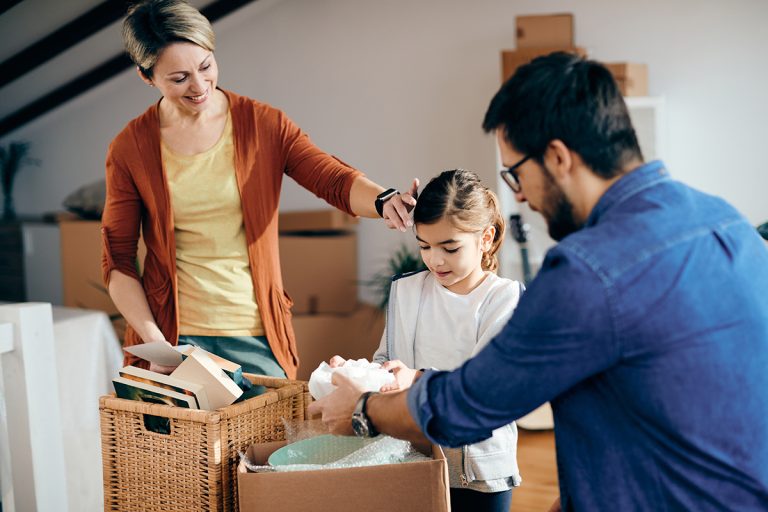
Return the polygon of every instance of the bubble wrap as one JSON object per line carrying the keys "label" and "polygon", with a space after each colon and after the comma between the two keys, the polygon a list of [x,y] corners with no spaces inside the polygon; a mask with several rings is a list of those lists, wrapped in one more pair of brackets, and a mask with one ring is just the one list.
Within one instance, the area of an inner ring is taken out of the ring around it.
{"label": "bubble wrap", "polygon": [[364,391],[379,391],[384,384],[394,382],[394,375],[381,367],[379,363],[372,363],[365,359],[347,360],[343,366],[332,368],[326,362],[322,362],[311,374],[308,385],[310,393],[314,399],[318,400],[328,395],[334,391],[335,387],[331,382],[333,372],[338,372],[347,377],[358,385],[362,387]]}

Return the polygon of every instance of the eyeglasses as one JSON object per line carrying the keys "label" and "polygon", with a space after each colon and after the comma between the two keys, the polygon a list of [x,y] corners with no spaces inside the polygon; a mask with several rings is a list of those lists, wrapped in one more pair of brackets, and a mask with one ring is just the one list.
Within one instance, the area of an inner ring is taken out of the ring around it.
{"label": "eyeglasses", "polygon": [[518,168],[531,158],[531,154],[521,159],[520,161],[506,169],[500,172],[501,176],[514,193],[518,193],[521,192],[521,187],[517,170]]}

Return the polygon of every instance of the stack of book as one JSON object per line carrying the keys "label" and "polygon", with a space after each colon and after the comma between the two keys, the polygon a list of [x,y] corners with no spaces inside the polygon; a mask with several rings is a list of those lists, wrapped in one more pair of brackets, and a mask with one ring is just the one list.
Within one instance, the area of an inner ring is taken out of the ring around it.
{"label": "stack of book", "polygon": [[125,348],[125,350],[144,359],[160,365],[177,367],[168,375],[127,365],[119,371],[119,377],[112,379],[117,397],[121,398],[182,407],[192,409],[214,410],[232,404],[243,394],[243,388],[247,388],[240,366],[232,362],[194,346],[188,345],[173,347],[168,342],[154,342]]}

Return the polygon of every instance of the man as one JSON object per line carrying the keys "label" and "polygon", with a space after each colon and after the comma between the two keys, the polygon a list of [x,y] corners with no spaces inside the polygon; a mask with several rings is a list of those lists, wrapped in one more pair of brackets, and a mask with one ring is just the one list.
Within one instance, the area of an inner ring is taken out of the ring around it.
{"label": "man", "polygon": [[644,163],[625,104],[609,72],[601,64],[558,52],[521,67],[493,98],[482,127],[497,134],[507,180],[519,201],[526,201],[546,218],[551,236],[561,242],[548,252],[542,267],[505,328],[483,351],[453,372],[423,372],[408,391],[362,396],[349,381],[338,377],[339,390],[312,406],[337,433],[350,433],[353,410],[358,433],[368,428],[395,436],[452,446],[480,441],[496,428],[551,400],[554,413],[562,510],[768,510],[768,252],[753,227],[729,204],[672,180],[661,161]]}

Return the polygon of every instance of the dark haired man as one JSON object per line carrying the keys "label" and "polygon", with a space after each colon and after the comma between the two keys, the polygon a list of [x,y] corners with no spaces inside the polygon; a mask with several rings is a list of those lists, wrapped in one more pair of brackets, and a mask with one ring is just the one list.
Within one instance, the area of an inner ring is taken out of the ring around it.
{"label": "dark haired man", "polygon": [[[482,127],[496,133],[506,171],[502,173],[520,201],[527,201],[546,218],[551,235],[561,243],[549,251],[541,268],[506,327],[485,349],[454,372],[424,372],[405,393],[370,395],[355,419],[369,421],[373,430],[415,440],[424,438],[449,446],[480,441],[496,428],[551,400],[554,413],[561,500],[563,510],[768,510],[768,252],[753,227],[729,204],[672,180],[661,161],[644,163],[623,99],[608,71],[601,64],[566,54],[550,54],[520,68],[493,98]],[[351,414],[360,394],[349,381],[339,379],[339,390],[313,407],[336,432],[349,432]]]}

